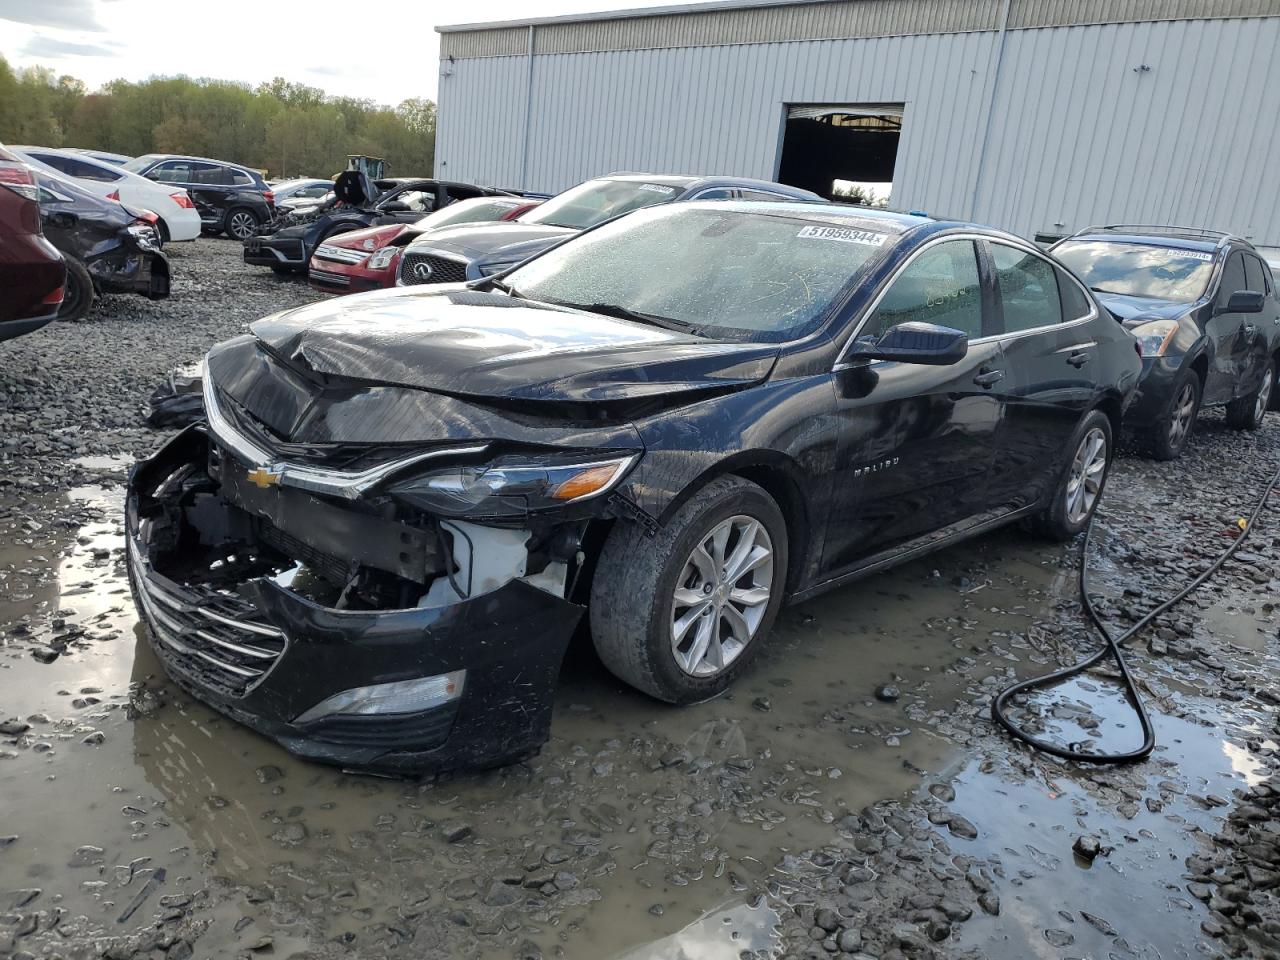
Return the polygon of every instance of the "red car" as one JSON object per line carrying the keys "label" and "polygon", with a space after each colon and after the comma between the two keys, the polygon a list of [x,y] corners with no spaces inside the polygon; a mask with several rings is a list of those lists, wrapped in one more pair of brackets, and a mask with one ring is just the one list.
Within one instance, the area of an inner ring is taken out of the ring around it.
{"label": "red car", "polygon": [[62,256],[44,237],[38,203],[39,189],[27,166],[0,145],[0,291],[0,341],[36,330],[54,319],[62,302],[67,271]]}
{"label": "red car", "polygon": [[309,263],[310,286],[328,293],[349,293],[394,287],[400,253],[404,246],[419,235],[438,228],[466,223],[513,220],[542,202],[515,196],[488,196],[458,201],[411,224],[388,224],[361,229],[331,236],[318,246]]}

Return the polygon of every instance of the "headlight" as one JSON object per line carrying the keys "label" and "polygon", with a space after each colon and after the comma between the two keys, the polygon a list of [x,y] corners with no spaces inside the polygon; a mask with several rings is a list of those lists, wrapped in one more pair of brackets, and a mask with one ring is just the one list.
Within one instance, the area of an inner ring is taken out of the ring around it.
{"label": "headlight", "polygon": [[1174,320],[1156,320],[1134,328],[1131,332],[1138,341],[1142,358],[1154,358],[1163,356],[1172,340],[1178,328],[1178,323]]}
{"label": "headlight", "polygon": [[448,515],[519,516],[535,511],[556,508],[601,495],[614,487],[638,459],[638,454],[631,453],[605,458],[569,454],[541,457],[505,456],[484,464],[454,466],[435,470],[393,485],[389,492],[398,499],[424,510]]}
{"label": "headlight", "polygon": [[378,250],[368,260],[367,267],[374,269],[385,269],[399,255],[399,247],[388,246]]}

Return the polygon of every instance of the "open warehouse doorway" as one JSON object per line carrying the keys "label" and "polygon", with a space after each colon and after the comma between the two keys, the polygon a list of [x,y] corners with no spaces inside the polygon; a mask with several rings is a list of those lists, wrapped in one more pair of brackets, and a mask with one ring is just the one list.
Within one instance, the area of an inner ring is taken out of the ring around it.
{"label": "open warehouse doorway", "polygon": [[792,104],[787,109],[778,178],[780,182],[810,190],[834,201],[887,206],[890,199],[905,104]]}

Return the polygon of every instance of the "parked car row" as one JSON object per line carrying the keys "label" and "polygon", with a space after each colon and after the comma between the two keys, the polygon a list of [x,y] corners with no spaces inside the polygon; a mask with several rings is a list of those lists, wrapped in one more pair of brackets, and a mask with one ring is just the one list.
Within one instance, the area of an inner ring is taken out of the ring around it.
{"label": "parked car row", "polygon": [[547,739],[555,681],[571,635],[584,620],[601,660],[620,680],[665,702],[694,703],[725,691],[758,651],[781,606],[1020,519],[1055,540],[1079,535],[1098,506],[1121,429],[1136,427],[1163,456],[1181,449],[1199,403],[1225,403],[1233,427],[1258,428],[1270,402],[1280,344],[1280,295],[1247,241],[1202,231],[1107,226],[1064,240],[1053,253],[991,227],[819,202],[778,185],[624,174],[587,182],[513,219],[480,224],[386,224],[327,239],[310,256],[313,284],[342,266],[341,290],[388,283],[395,262],[398,285],[270,315],[205,357],[204,415],[136,470],[128,498],[127,546],[135,594],[165,668],[189,692],[305,757],[360,769],[413,771],[498,764],[525,756]]}

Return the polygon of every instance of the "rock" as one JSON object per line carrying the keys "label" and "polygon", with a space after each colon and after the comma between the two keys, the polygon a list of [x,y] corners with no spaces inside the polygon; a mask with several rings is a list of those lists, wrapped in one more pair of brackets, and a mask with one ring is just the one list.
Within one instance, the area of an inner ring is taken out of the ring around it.
{"label": "rock", "polygon": [[900,690],[895,686],[886,684],[876,688],[873,695],[879,700],[886,703],[893,703],[899,700],[901,695]]}
{"label": "rock", "polygon": [[265,765],[255,769],[255,774],[257,779],[260,784],[270,784],[284,777],[284,772],[279,766],[271,765]]}
{"label": "rock", "polygon": [[980,895],[978,901],[981,908],[989,915],[996,916],[1000,914],[1000,899],[993,891]]}
{"label": "rock", "polygon": [[95,746],[100,745],[105,742],[105,734],[100,731],[94,731],[83,738],[82,743]]}
{"label": "rock", "polygon": [[1052,945],[1060,948],[1068,946],[1074,943],[1075,939],[1074,935],[1067,931],[1055,928],[1050,928],[1043,931],[1044,938]]}
{"label": "rock", "polygon": [[270,835],[270,839],[284,846],[296,846],[304,842],[308,837],[307,827],[301,821],[290,821],[283,824]]}
{"label": "rock", "polygon": [[191,943],[185,939],[177,939],[169,948],[166,955],[166,960],[189,960],[193,957],[194,951]]}
{"label": "rock", "polygon": [[814,918],[815,925],[819,927],[824,931],[828,933],[833,933],[840,927],[840,918],[836,912],[827,908],[823,908],[816,911]]}
{"label": "rock", "polygon": [[954,801],[956,795],[954,790],[950,785],[942,783],[936,783],[929,785],[928,790],[932,796],[944,803],[950,803]]}
{"label": "rock", "polygon": [[442,838],[448,843],[460,843],[473,835],[473,831],[471,826],[460,821],[449,821],[442,824],[440,830]]}
{"label": "rock", "polygon": [[1101,844],[1097,837],[1090,835],[1083,835],[1077,838],[1073,846],[1073,850],[1076,855],[1091,863],[1101,852]]}
{"label": "rock", "polygon": [[953,835],[963,839],[976,839],[978,835],[978,829],[972,822],[963,817],[953,815],[948,822],[948,828]]}
{"label": "rock", "polygon": [[862,945],[862,936],[859,930],[855,928],[846,928],[840,932],[837,938],[837,946],[840,951],[844,953],[854,953],[861,949]]}
{"label": "rock", "polygon": [[655,903],[649,907],[648,913],[656,917],[660,917],[664,915],[665,909],[661,903]]}
{"label": "rock", "polygon": [[74,868],[100,865],[104,863],[104,852],[103,848],[91,845],[85,845],[76,849],[69,861],[68,866]]}
{"label": "rock", "polygon": [[18,736],[24,733],[31,728],[30,724],[17,718],[11,718],[0,722],[0,735],[11,736]]}
{"label": "rock", "polygon": [[767,712],[771,710],[771,701],[766,697],[757,697],[753,702],[753,707],[762,712]]}
{"label": "rock", "polygon": [[46,647],[33,647],[31,650],[31,656],[38,661],[45,664],[50,664],[59,658],[61,651]]}

